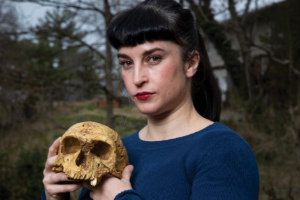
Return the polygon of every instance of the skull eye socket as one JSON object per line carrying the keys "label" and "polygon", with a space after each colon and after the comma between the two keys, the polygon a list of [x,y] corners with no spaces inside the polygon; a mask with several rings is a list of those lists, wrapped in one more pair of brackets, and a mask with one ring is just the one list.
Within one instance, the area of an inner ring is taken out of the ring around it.
{"label": "skull eye socket", "polygon": [[77,152],[80,151],[81,147],[79,142],[77,138],[71,137],[67,137],[63,140],[62,144],[62,148],[61,153],[64,154],[72,154]]}
{"label": "skull eye socket", "polygon": [[112,151],[112,149],[110,145],[104,142],[100,141],[99,140],[96,144],[95,142],[93,149],[92,147],[91,153],[92,153],[98,157],[99,157],[104,160],[105,160],[109,159]]}

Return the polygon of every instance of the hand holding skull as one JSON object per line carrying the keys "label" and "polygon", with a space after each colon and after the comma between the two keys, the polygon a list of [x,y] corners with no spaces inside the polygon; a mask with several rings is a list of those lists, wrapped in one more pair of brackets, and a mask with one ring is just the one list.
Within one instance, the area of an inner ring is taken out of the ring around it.
{"label": "hand holding skull", "polygon": [[123,178],[119,179],[108,174],[104,175],[101,180],[100,184],[94,187],[90,185],[90,183],[86,181],[83,182],[83,187],[84,187],[90,190],[89,196],[90,194],[91,199],[96,200],[114,200],[117,195],[122,192],[127,190],[131,190],[132,188],[130,181],[130,179],[133,169],[133,165],[129,165],[124,168],[124,169],[122,173],[122,177]]}
{"label": "hand holding skull", "polygon": [[64,172],[69,179],[74,180],[89,180],[92,186],[99,184],[103,175],[108,174],[122,179],[122,170],[129,164],[127,152],[119,136],[115,131],[104,125],[94,122],[83,122],[74,125],[68,129],[62,137],[59,148],[57,157],[52,170],[56,172]]}
{"label": "hand holding skull", "polygon": [[66,196],[66,193],[74,191],[80,189],[82,186],[82,180],[81,182],[70,180],[67,177],[64,173],[54,173],[52,170],[55,160],[57,156],[56,154],[57,150],[59,147],[61,138],[57,138],[50,147],[49,149],[47,161],[45,165],[45,168],[43,172],[44,175],[43,182],[45,189],[46,200],[64,200]]}

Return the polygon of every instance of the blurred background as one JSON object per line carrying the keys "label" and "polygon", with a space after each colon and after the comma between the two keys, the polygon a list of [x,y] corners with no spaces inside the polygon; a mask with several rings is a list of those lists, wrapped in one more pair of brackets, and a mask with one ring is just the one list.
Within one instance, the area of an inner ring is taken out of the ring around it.
{"label": "blurred background", "polygon": [[[38,199],[43,188],[43,170],[49,146],[73,124],[84,121],[93,121],[105,124],[116,130],[121,137],[131,134],[146,124],[146,120],[129,101],[123,86],[115,51],[105,38],[106,27],[117,13],[136,4],[136,0],[0,0],[0,176],[0,199],[8,200]],[[260,200],[295,200],[300,198],[300,53],[300,0],[178,0],[183,6],[192,9],[205,41],[212,66],[222,92],[222,108],[221,122],[237,132],[248,141],[257,159],[260,172]],[[73,192],[71,198],[76,199],[79,192]]]}

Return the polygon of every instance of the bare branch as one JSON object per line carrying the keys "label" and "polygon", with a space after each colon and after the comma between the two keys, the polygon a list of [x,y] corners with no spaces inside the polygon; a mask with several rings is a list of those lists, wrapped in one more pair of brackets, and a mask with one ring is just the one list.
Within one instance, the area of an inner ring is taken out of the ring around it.
{"label": "bare branch", "polygon": [[[279,64],[284,65],[289,65],[290,61],[288,60],[281,60],[275,57],[274,56],[271,50],[270,50],[265,47],[252,43],[251,46],[258,48],[266,52],[266,53],[270,60]],[[300,76],[300,71],[294,68],[295,67],[290,67],[292,72],[296,75],[299,76]]]}
{"label": "bare branch", "polygon": [[27,31],[21,31],[19,32],[0,32],[0,35],[8,35],[6,36],[15,35],[23,35],[31,33]]}
{"label": "bare branch", "polygon": [[190,8],[196,13],[195,9],[196,10],[197,8],[198,13],[200,13],[203,19],[207,22],[209,21],[202,8],[201,5],[197,5],[194,1],[195,0],[188,0],[186,1],[190,4]]}
{"label": "bare branch", "polygon": [[247,0],[247,1],[244,12],[242,18],[242,24],[244,24],[249,11],[250,3],[251,5],[252,0]]}
{"label": "bare branch", "polygon": [[86,42],[82,39],[76,36],[67,34],[64,32],[60,30],[58,30],[62,33],[69,37],[69,38],[74,40],[78,42],[83,46],[87,47],[89,49],[93,52],[97,54],[101,59],[105,60],[106,58],[102,53],[91,45]]}
{"label": "bare branch", "polygon": [[113,17],[112,13],[110,11],[110,6],[108,0],[104,0],[104,5],[105,13],[103,15],[105,19],[106,25],[107,27],[111,21]]}
{"label": "bare branch", "polygon": [[105,60],[105,56],[98,50],[96,49],[91,45],[79,38],[72,36],[70,36],[70,38],[75,40],[77,41],[88,48],[92,51],[96,53],[101,59]]}
{"label": "bare branch", "polygon": [[79,1],[80,2],[69,3],[60,1],[46,0],[13,0],[11,1],[18,2],[29,2],[38,4],[42,6],[52,7],[56,7],[73,8],[79,10],[95,11],[102,14],[104,17],[105,13],[105,12],[99,8],[97,7],[92,3]]}
{"label": "bare branch", "polygon": [[235,6],[234,0],[228,0],[229,7],[229,11],[231,15],[232,20],[236,27],[238,24],[238,16],[236,11]]}
{"label": "bare branch", "polygon": [[288,65],[289,63],[289,61],[287,60],[281,60],[277,58],[274,57],[272,51],[265,47],[252,43],[251,46],[255,47],[264,51],[265,51],[268,56],[271,60],[283,65]]}

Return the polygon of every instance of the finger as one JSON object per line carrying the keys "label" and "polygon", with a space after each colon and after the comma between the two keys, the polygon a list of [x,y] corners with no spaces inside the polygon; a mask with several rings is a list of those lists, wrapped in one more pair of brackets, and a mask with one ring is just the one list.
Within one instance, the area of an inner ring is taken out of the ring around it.
{"label": "finger", "polygon": [[52,168],[54,164],[57,157],[58,156],[52,156],[54,157],[49,157],[46,162],[45,164],[45,168]]}
{"label": "finger", "polygon": [[48,174],[50,175],[44,177],[43,182],[43,183],[46,187],[48,185],[65,184],[75,184],[80,183],[82,186],[82,181],[80,180],[69,180],[65,174],[61,172],[62,173],[54,174],[56,173]]}
{"label": "finger", "polygon": [[43,179],[45,179],[44,182],[50,184],[64,183],[68,183],[77,182],[80,180],[69,180],[66,175],[62,172],[58,173],[54,173],[50,174],[46,177]]}
{"label": "finger", "polygon": [[122,173],[122,180],[125,180],[129,182],[130,180],[131,175],[133,170],[134,170],[134,166],[132,165],[127,165],[124,169]]}
{"label": "finger", "polygon": [[89,195],[91,199],[95,199],[92,197],[94,196],[93,191],[90,191]]}
{"label": "finger", "polygon": [[60,144],[60,141],[61,137],[60,137],[56,139],[50,147],[48,153],[48,158],[51,157],[55,156]]}
{"label": "finger", "polygon": [[45,177],[48,173],[53,173],[52,168],[54,165],[55,161],[57,157],[58,156],[56,156],[48,158],[45,164],[45,167],[43,173]]}
{"label": "finger", "polygon": [[77,190],[81,188],[82,186],[82,184],[80,183],[75,183],[71,184],[62,184],[50,185],[46,187],[45,188],[45,189],[47,193],[52,195],[55,194],[70,192],[76,191]]}

